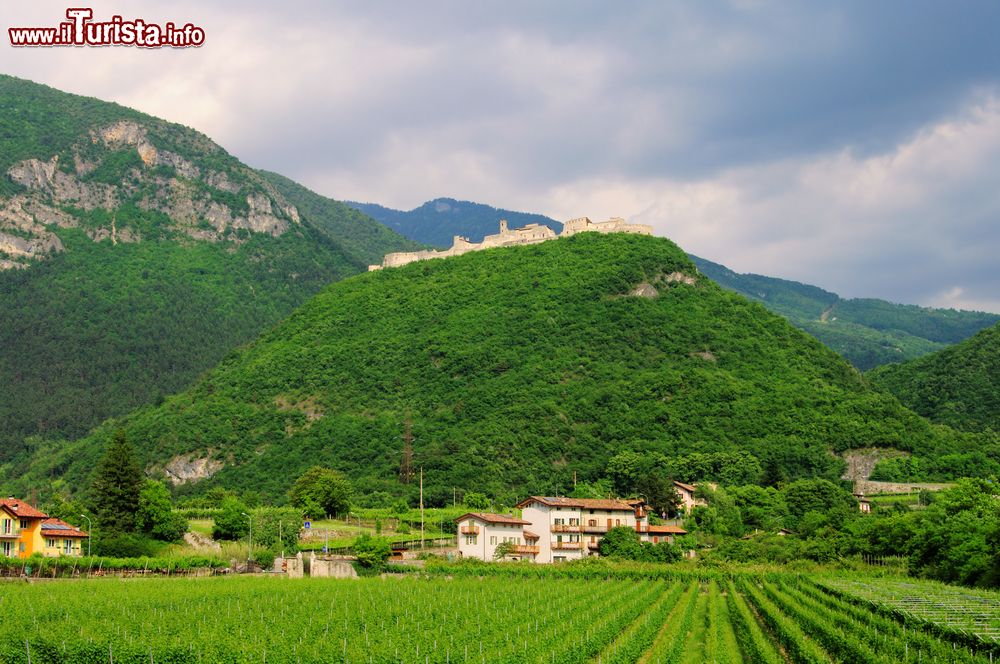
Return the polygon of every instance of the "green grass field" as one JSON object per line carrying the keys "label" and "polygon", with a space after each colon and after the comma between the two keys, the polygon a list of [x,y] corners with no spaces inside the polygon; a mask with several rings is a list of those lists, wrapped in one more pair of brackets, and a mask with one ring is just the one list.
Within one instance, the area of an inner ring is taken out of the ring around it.
{"label": "green grass field", "polygon": [[55,662],[355,662],[474,663],[501,662],[574,663],[755,662],[990,662],[988,651],[942,638],[949,636],[860,603],[840,589],[828,590],[829,579],[818,582],[790,575],[666,574],[662,579],[573,578],[553,571],[514,584],[510,575],[461,576],[439,575],[346,580],[245,577],[190,579],[109,579],[0,584],[0,662],[44,664]]}

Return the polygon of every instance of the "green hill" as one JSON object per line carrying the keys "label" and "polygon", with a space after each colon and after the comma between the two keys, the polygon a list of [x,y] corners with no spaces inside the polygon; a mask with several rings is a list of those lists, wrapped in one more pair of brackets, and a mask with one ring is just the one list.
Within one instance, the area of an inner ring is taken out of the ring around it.
{"label": "green hill", "polygon": [[0,76],[0,462],[21,456],[33,437],[79,437],[108,417],[120,415],[184,388],[233,348],[251,340],[332,281],[363,271],[372,258],[413,244],[371,219],[275,176],[251,170],[199,132],[113,104],[69,94],[9,76]]}
{"label": "green hill", "polygon": [[[701,272],[724,287],[761,303],[772,311],[786,317],[793,325],[810,333],[862,370],[889,363],[901,362],[930,353],[967,338],[978,331],[1000,321],[1000,314],[949,310],[897,304],[877,299],[842,299],[839,295],[808,284],[761,275],[736,273],[723,265],[691,255],[693,261]],[[506,219],[514,226],[540,222],[560,232],[562,224],[546,216],[511,211],[471,202],[451,199],[435,199],[409,211],[396,210],[375,204],[348,203],[409,238],[440,247],[450,247],[453,235],[461,235],[478,242],[484,235],[496,232],[498,219]]]}
{"label": "green hill", "polygon": [[865,446],[889,446],[928,454],[961,446],[953,431],[934,428],[886,394],[870,389],[862,375],[831,351],[778,316],[700,276],[688,257],[669,240],[640,236],[584,234],[536,245],[485,251],[364,274],[333,284],[251,345],[234,352],[188,390],[102,427],[91,436],[72,445],[40,449],[33,460],[7,470],[24,481],[62,475],[74,486],[85,477],[112,431],[124,426],[154,475],[169,462],[216,462],[222,466],[212,478],[181,489],[198,493],[214,486],[253,488],[279,500],[297,475],[313,464],[327,464],[345,471],[362,491],[384,490],[399,495],[416,490],[400,483],[407,432],[412,440],[412,468],[424,468],[426,494],[432,503],[450,501],[453,487],[508,495],[567,491],[574,479],[593,479],[602,473],[609,457],[624,449],[678,453],[747,450],[787,476],[838,476],[842,465],[830,452]]}
{"label": "green hill", "polygon": [[940,309],[892,303],[884,300],[867,298],[843,299],[836,294],[817,287],[793,281],[752,274],[739,274],[721,265],[692,256],[700,271],[725,287],[763,304],[771,310],[784,316],[794,325],[810,333],[860,369],[865,370],[885,364],[901,362],[925,355],[967,338],[978,331],[1000,321],[1000,314]]}
{"label": "green hill", "polygon": [[904,404],[933,421],[961,430],[1000,432],[1000,325],[995,325],[958,344],[933,354],[902,364],[882,367],[869,373],[871,380],[896,395]]}

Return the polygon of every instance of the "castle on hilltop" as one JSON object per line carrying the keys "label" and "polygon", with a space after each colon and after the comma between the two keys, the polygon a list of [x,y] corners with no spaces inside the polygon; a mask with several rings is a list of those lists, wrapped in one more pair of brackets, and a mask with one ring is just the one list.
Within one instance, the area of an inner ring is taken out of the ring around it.
{"label": "castle on hilltop", "polygon": [[412,252],[398,252],[386,254],[381,265],[369,265],[369,271],[401,266],[417,261],[454,256],[490,248],[505,247],[539,243],[559,237],[565,237],[584,232],[613,233],[628,233],[644,235],[652,235],[652,227],[648,225],[627,223],[623,218],[615,217],[603,222],[592,222],[587,216],[566,221],[562,231],[557,237],[555,232],[547,226],[534,223],[518,228],[510,229],[506,220],[501,220],[498,233],[484,237],[482,242],[474,243],[461,236],[455,236],[451,247],[444,250],[428,250]]}

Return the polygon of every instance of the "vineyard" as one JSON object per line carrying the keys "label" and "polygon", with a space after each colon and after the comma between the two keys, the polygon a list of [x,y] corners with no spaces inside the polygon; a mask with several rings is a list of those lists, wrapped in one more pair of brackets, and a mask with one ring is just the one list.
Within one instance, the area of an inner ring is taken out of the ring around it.
{"label": "vineyard", "polygon": [[957,640],[980,641],[1000,645],[1000,597],[995,592],[975,590],[928,581],[918,581],[911,579],[868,579],[834,578],[823,581],[824,587],[845,597],[859,600],[887,613],[893,614],[905,622],[918,625],[926,623]]}
{"label": "vineyard", "polygon": [[991,656],[935,633],[863,604],[863,600],[829,584],[787,575],[726,575],[641,580],[549,578],[513,583],[505,576],[368,578],[349,580],[259,578],[99,579],[0,584],[0,663],[16,663],[301,662],[406,663],[618,663],[857,662],[991,662]]}

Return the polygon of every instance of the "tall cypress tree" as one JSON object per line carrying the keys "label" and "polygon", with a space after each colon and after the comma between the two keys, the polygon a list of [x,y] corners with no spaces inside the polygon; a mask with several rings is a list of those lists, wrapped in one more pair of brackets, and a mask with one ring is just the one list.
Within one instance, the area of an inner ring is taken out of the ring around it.
{"label": "tall cypress tree", "polygon": [[123,430],[118,430],[114,436],[97,468],[94,480],[91,487],[91,499],[98,522],[105,532],[133,532],[135,528],[135,516],[139,506],[139,499],[143,481],[142,471],[135,458],[134,451]]}

